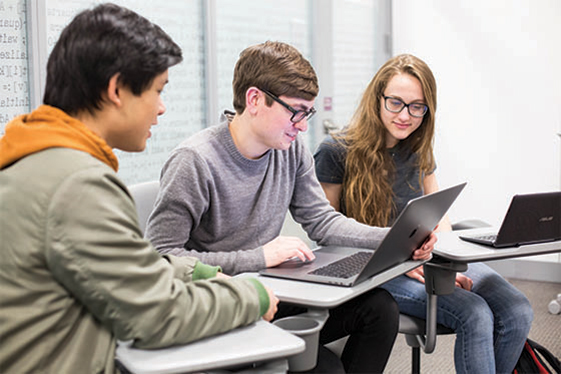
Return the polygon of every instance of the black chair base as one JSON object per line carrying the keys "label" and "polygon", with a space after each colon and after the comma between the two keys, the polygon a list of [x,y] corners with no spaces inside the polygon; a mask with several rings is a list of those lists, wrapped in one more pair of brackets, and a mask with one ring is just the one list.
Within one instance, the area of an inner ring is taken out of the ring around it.
{"label": "black chair base", "polygon": [[[424,335],[426,330],[426,321],[423,319],[403,314],[400,314],[400,323],[399,332],[405,335],[407,345],[412,348],[411,365],[411,372],[414,374],[420,374],[421,352],[421,345],[418,339],[417,335]],[[444,335],[455,334],[454,330],[439,324],[438,323],[436,330],[436,335]]]}

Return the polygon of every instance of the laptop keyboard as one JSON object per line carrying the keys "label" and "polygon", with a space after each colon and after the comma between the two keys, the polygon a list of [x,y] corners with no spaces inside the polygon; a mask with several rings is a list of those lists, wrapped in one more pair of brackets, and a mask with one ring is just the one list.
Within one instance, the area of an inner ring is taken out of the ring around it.
{"label": "laptop keyboard", "polygon": [[341,278],[349,278],[359,273],[370,258],[374,252],[365,251],[361,251],[319,268],[312,271],[308,274]]}

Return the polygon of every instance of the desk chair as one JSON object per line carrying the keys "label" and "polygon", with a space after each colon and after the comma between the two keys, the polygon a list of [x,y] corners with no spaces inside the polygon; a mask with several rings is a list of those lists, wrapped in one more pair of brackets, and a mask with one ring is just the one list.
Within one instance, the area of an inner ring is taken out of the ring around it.
{"label": "desk chair", "polygon": [[[436,258],[424,265],[425,278],[426,282],[425,285],[427,296],[427,320],[400,313],[400,323],[399,332],[405,335],[407,345],[412,348],[412,373],[416,374],[420,372],[420,351],[422,348],[425,353],[429,354],[433,352],[435,348],[437,335],[455,334],[453,330],[442,325],[436,323],[437,303],[437,296],[449,294],[454,291],[455,283],[455,277],[457,272],[463,272],[467,270],[467,264],[454,263],[441,261]],[[453,231],[491,226],[483,221],[473,219],[457,222],[452,225]]]}
{"label": "desk chair", "polygon": [[467,264],[454,263],[442,261],[437,258],[433,258],[429,263],[424,264],[425,284],[425,288],[427,295],[426,318],[425,320],[405,314],[400,314],[400,318],[399,333],[405,334],[406,342],[412,349],[411,364],[412,362],[412,373],[416,374],[420,373],[420,349],[429,354],[435,350],[437,335],[450,334],[455,334],[453,330],[437,323],[437,299],[438,295],[442,295],[451,294],[454,290],[456,273],[466,271],[467,269]]}
{"label": "desk chair", "polygon": [[130,186],[129,190],[135,202],[138,216],[139,226],[143,234],[144,234],[147,222],[155,203],[159,188],[159,181],[157,180],[137,184]]}

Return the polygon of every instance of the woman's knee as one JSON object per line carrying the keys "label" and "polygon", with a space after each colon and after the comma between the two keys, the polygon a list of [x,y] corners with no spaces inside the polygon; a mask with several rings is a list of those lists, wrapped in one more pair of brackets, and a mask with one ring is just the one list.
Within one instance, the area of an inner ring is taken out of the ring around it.
{"label": "woman's knee", "polygon": [[531,305],[528,299],[524,295],[520,295],[520,297],[513,301],[511,305],[510,312],[507,316],[501,316],[507,319],[510,328],[520,331],[521,334],[528,334],[533,320],[534,313]]}
{"label": "woman's knee", "polygon": [[443,312],[444,320],[439,317],[439,323],[443,323],[452,328],[458,333],[464,332],[468,332],[487,335],[493,333],[495,319],[493,312],[484,299],[475,294],[469,294],[469,298],[464,298],[458,303],[452,306],[448,303],[445,305],[439,305],[439,314]]}

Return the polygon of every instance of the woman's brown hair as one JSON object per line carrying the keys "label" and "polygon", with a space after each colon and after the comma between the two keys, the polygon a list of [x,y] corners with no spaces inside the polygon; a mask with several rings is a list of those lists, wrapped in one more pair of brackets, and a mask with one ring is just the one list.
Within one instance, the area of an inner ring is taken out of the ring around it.
{"label": "woman's brown hair", "polygon": [[392,58],[384,64],[370,82],[348,127],[338,134],[334,134],[334,138],[344,144],[347,150],[344,179],[342,189],[342,203],[346,211],[346,215],[366,224],[377,226],[388,226],[395,214],[392,184],[395,167],[386,145],[386,129],[381,119],[380,113],[383,103],[384,92],[389,81],[397,74],[408,74],[420,80],[425,102],[428,108],[419,128],[408,137],[400,142],[400,147],[405,146],[412,152],[417,154],[420,180],[434,169],[433,144],[436,103],[436,82],[430,68],[420,59],[412,55],[404,54]]}

